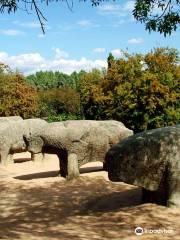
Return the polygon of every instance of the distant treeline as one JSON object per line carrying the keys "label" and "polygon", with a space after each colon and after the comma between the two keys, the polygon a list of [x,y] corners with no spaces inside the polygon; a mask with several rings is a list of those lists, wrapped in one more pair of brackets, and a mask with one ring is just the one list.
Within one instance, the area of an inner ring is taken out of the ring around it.
{"label": "distant treeline", "polygon": [[19,115],[25,118],[34,117],[46,118],[49,121],[59,121],[69,119],[113,119],[121,121],[129,128],[137,132],[145,130],[179,123],[180,119],[180,68],[178,50],[169,48],[157,48],[152,51],[144,55],[140,54],[132,54],[124,53],[124,57],[116,59],[111,53],[107,60],[109,68],[100,70],[94,69],[89,72],[82,71],[78,72],[74,72],[70,75],[59,72],[47,71],[43,72],[41,71],[29,76],[25,77],[21,73],[11,71],[8,66],[0,63],[0,116]]}

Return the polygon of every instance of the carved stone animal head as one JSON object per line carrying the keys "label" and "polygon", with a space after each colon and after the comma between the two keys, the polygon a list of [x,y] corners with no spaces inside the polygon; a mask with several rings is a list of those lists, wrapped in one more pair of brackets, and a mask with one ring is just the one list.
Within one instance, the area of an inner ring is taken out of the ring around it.
{"label": "carved stone animal head", "polygon": [[34,136],[30,134],[29,136],[25,135],[24,136],[24,140],[26,144],[27,148],[28,151],[32,153],[41,153],[42,151],[43,145],[44,143],[41,137],[39,136]]}

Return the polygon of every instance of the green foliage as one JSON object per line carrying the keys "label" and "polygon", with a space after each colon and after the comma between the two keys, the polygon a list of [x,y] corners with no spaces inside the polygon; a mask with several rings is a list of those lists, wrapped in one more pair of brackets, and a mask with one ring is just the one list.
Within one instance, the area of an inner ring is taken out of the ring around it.
{"label": "green foliage", "polygon": [[123,122],[128,127],[132,129],[136,132],[154,128],[177,124],[180,120],[180,65],[178,65],[179,58],[177,50],[166,48],[157,48],[144,56],[138,54],[132,55],[125,53],[123,58],[115,59],[111,54],[108,59],[108,69],[106,74],[103,77],[100,72],[94,70],[90,73],[86,74],[82,80],[81,85],[81,98],[85,117],[92,119],[115,119]]}
{"label": "green foliage", "polygon": [[60,78],[58,73],[53,73],[52,71],[46,72],[48,71],[44,72],[40,71],[41,72],[37,72],[34,74],[30,75],[27,77],[27,81],[33,86],[39,90],[45,89],[49,89],[57,87],[62,87],[63,85],[63,77]]}
{"label": "green foliage", "polygon": [[80,115],[82,119],[81,112],[80,96],[78,92],[80,86],[80,78],[86,73],[83,71],[78,72],[80,73],[74,72],[70,75],[55,71],[57,72],[49,71],[44,72],[40,71],[27,77],[27,82],[37,89],[38,91],[40,106],[40,117],[46,117],[51,120],[57,121],[61,121],[63,119],[77,119]]}
{"label": "green foliage", "polygon": [[102,116],[104,108],[103,107],[104,98],[103,96],[101,84],[101,80],[103,79],[103,75],[102,72],[96,69],[93,69],[92,71],[81,76],[80,82],[80,86],[79,91],[80,91],[81,103],[83,111],[83,115],[88,119],[100,119]]}
{"label": "green foliage", "polygon": [[9,67],[3,64],[0,64],[0,116],[19,115],[25,118],[34,117],[34,116],[38,117],[47,118],[51,121],[53,120],[56,121],[70,119],[77,119],[82,118],[80,100],[80,95],[76,90],[79,86],[78,82],[80,76],[84,74],[84,72],[77,73],[75,72],[70,75],[65,74],[58,72],[37,72],[36,74],[28,76],[26,79],[18,73],[12,73]]}
{"label": "green foliage", "polygon": [[56,71],[57,72],[49,71],[39,71],[34,74],[27,76],[27,80],[29,84],[30,84],[38,90],[45,90],[57,88],[62,88],[69,87],[73,89],[77,89],[78,87],[78,82],[80,77],[83,73],[83,71],[79,72],[80,73],[74,72],[70,75]]}
{"label": "green foliage", "polygon": [[44,91],[40,91],[39,93],[39,97],[41,104],[41,116],[43,117],[54,116],[58,116],[59,114],[74,115],[79,115],[80,113],[80,98],[78,93],[74,90],[70,88],[61,88],[59,89],[52,89]]}
{"label": "green foliage", "polygon": [[18,73],[14,73],[10,71],[10,70],[7,65],[1,64],[0,65],[0,116],[4,116],[19,115],[25,118],[36,116],[38,113],[38,100],[36,91],[29,85],[27,83],[22,75]]}
{"label": "green foliage", "polygon": [[179,0],[167,0],[169,1],[159,0],[156,1],[152,0],[136,0],[135,3],[135,7],[133,11],[133,16],[134,14],[135,19],[145,24],[146,28],[146,30],[151,31],[157,31],[164,34],[165,36],[168,34],[170,35],[172,32],[176,30],[180,22],[179,8],[180,2]]}
{"label": "green foliage", "polygon": [[81,115],[75,115],[63,113],[61,114],[48,116],[46,119],[48,122],[56,122],[70,120],[79,120],[83,119]]}
{"label": "green foliage", "polygon": [[113,119],[121,121],[129,128],[136,132],[159,127],[176,124],[180,122],[180,73],[179,56],[176,49],[166,48],[157,48],[145,55],[124,53],[123,57],[116,59],[111,53],[108,58],[108,67],[106,71],[94,69],[89,72],[75,72],[70,75],[57,72],[39,72],[26,78],[18,73],[13,73],[5,64],[0,64],[0,116],[19,115],[25,118],[30,117],[37,116],[48,119],[48,121],[59,121],[71,119]]}

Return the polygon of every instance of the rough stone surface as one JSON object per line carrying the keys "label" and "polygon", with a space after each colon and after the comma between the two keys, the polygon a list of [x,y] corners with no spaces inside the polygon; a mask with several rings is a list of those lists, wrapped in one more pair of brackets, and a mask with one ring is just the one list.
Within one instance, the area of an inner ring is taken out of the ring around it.
{"label": "rough stone surface", "polygon": [[122,123],[115,121],[99,121],[78,120],[74,121],[68,121],[48,124],[44,130],[43,128],[41,133],[32,135],[31,137],[26,139],[28,143],[28,151],[35,153],[43,152],[44,153],[55,153],[58,155],[60,162],[60,174],[64,177],[71,179],[79,175],[79,167],[86,163],[95,161],[99,161],[104,162],[105,156],[106,153],[113,143],[117,143],[124,138],[129,136],[133,134],[133,132],[125,127]]}
{"label": "rough stone surface", "polygon": [[100,121],[88,120],[78,120],[80,121],[74,120],[70,120],[63,122],[64,126],[69,126],[77,129],[82,128],[86,129],[87,127],[96,126],[97,128],[101,127],[102,130],[106,132],[106,134],[108,137],[110,146],[117,143],[126,137],[132,135],[133,133],[133,131],[126,128],[124,124],[121,122],[113,120]]}
{"label": "rough stone surface", "polygon": [[13,153],[23,152],[27,150],[27,147],[23,137],[24,135],[29,136],[32,134],[38,133],[38,132],[41,128],[47,124],[47,122],[43,120],[39,119],[26,119],[28,120],[10,121],[0,123],[0,164],[5,165],[11,161],[12,161],[12,157]]}
{"label": "rough stone surface", "polygon": [[6,122],[12,121],[16,121],[23,120],[23,118],[19,116],[11,116],[9,117],[0,117],[0,124]]}
{"label": "rough stone surface", "polygon": [[121,181],[143,187],[144,196],[143,197],[144,201],[152,201],[170,206],[176,206],[180,207],[180,124],[175,126],[162,128],[146,131],[129,137],[125,139],[120,143],[113,146],[107,153],[105,163],[108,174],[110,180],[115,181]]}

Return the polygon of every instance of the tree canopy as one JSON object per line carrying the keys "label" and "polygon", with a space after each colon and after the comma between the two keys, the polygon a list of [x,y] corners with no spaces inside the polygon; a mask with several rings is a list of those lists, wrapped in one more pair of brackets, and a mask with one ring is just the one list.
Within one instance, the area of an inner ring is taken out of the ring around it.
{"label": "tree canopy", "polygon": [[70,119],[90,119],[99,120],[112,119],[120,121],[135,132],[139,132],[148,129],[178,124],[180,121],[180,75],[179,54],[177,50],[172,48],[157,48],[146,54],[130,54],[126,51],[121,58],[115,58],[111,53],[107,60],[109,68],[100,70],[94,69],[88,72],[82,71],[73,73],[69,75],[59,72],[45,71],[47,72],[41,72],[25,77],[16,72],[12,72],[8,66],[0,63],[0,116],[19,115],[23,116],[24,118],[36,116],[42,118],[46,118],[50,121],[60,121]]}
{"label": "tree canopy", "polygon": [[180,69],[178,53],[176,49],[166,48],[158,48],[145,55],[137,54],[131,54],[125,53],[123,58],[115,59],[111,53],[108,59],[108,67],[107,72],[104,76],[98,70],[93,70],[92,72],[85,74],[81,81],[81,85],[80,92],[82,108],[86,119],[114,119],[122,122],[129,128],[137,132],[149,129],[172,125],[179,123],[180,119],[180,93],[179,89],[180,83]]}
{"label": "tree canopy", "polygon": [[135,19],[145,24],[146,29],[150,31],[157,31],[164,34],[165,36],[168,34],[170,35],[172,32],[176,30],[180,22],[180,13],[179,15],[180,8],[179,10],[180,4],[180,0],[136,0],[135,5],[133,12]]}
{"label": "tree canopy", "polygon": [[4,116],[19,115],[23,117],[23,118],[27,118],[37,116],[39,107],[38,104],[38,96],[36,90],[26,82],[25,78],[20,74],[16,72],[12,72],[9,68],[9,67],[1,63],[0,64],[0,116]]}
{"label": "tree canopy", "polygon": [[[140,22],[145,24],[146,30],[150,31],[156,31],[165,35],[170,34],[177,29],[180,22],[180,15],[179,10],[180,4],[180,0],[135,0],[135,4],[134,9],[132,13],[135,19]],[[35,12],[38,17],[43,33],[45,28],[44,22],[47,21],[41,9],[37,0],[0,0],[0,11],[2,14],[5,10],[9,13],[16,12],[23,4],[25,9],[28,13],[29,9]],[[72,10],[74,1],[72,0],[43,0],[40,2],[44,2],[48,5],[52,1],[66,2],[69,9]],[[96,6],[105,1],[106,0],[89,0],[93,6]],[[108,0],[115,2],[120,2],[117,0]],[[87,2],[88,0],[79,0],[82,1]]]}

